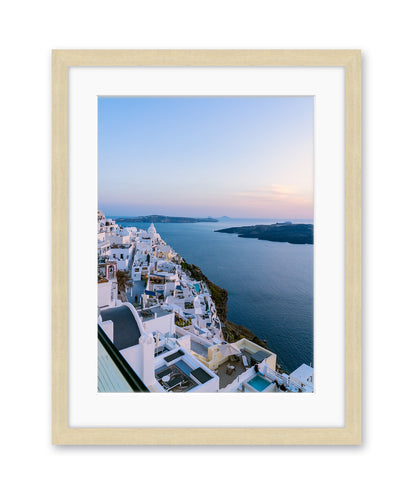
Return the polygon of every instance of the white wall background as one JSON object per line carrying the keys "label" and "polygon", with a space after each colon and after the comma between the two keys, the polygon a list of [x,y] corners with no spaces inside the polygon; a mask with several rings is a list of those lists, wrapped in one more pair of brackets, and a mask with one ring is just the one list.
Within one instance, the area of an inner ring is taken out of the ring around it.
{"label": "white wall background", "polygon": [[[411,497],[413,488],[415,431],[414,393],[416,332],[414,315],[415,289],[415,115],[414,20],[411,2],[317,1],[178,1],[39,1],[9,2],[3,5],[0,18],[1,56],[0,99],[1,218],[10,229],[26,224],[25,235],[29,250],[22,244],[16,252],[18,265],[11,264],[6,243],[0,244],[3,260],[1,295],[1,452],[3,456],[0,490],[3,497],[166,497],[168,482],[177,482],[169,487],[169,497],[210,497],[221,489],[220,496],[247,497],[268,494],[272,497],[344,498],[357,497]],[[54,48],[361,48],[363,52],[363,145],[364,234],[363,446],[355,448],[80,448],[53,448],[50,442],[50,50]]]}

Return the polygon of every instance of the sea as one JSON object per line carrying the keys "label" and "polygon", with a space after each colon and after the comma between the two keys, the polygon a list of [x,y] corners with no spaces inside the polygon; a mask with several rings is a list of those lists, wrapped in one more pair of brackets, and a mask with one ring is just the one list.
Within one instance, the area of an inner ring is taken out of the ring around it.
{"label": "sea", "polygon": [[[260,339],[266,341],[267,347],[277,355],[277,362],[290,373],[303,363],[313,365],[313,263],[314,249],[313,245],[301,245],[267,241],[239,237],[235,234],[219,233],[217,229],[247,225],[269,224],[277,222],[289,221],[286,219],[241,219],[223,218],[216,222],[184,223],[155,223],[156,230],[166,242],[189,263],[197,265],[210,280],[228,291],[228,320],[247,327]],[[147,229],[149,224],[131,224],[123,223],[122,226],[134,226],[141,229]],[[313,220],[289,220],[295,223],[313,223]]]}

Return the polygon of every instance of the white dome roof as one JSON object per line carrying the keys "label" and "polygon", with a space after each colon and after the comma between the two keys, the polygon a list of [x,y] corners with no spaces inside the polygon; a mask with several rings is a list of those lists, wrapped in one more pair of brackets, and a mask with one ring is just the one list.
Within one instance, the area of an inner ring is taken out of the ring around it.
{"label": "white dome roof", "polygon": [[156,230],[153,223],[151,223],[147,232],[150,233],[156,233]]}

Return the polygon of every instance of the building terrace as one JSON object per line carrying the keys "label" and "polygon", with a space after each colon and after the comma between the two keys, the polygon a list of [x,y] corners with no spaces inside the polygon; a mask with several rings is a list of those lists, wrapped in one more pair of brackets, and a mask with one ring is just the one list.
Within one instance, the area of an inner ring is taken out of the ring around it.
{"label": "building terrace", "polygon": [[229,357],[227,361],[220,365],[218,367],[214,372],[218,375],[219,379],[219,388],[222,389],[232,383],[239,375],[243,374],[246,370],[241,357]]}
{"label": "building terrace", "polygon": [[138,310],[138,313],[143,322],[145,322],[153,319],[162,317],[168,315],[172,313],[171,311],[166,310],[159,306],[154,307],[141,310]]}

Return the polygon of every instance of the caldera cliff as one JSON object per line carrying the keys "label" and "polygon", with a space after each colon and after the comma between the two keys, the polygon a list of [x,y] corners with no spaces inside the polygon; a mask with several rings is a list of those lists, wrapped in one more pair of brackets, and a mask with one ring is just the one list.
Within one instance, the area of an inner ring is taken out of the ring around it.
{"label": "caldera cliff", "polygon": [[225,339],[229,342],[235,342],[242,338],[246,338],[264,348],[268,348],[265,342],[258,338],[252,331],[245,327],[234,323],[227,319],[228,305],[228,291],[215,284],[206,277],[198,266],[190,264],[183,260],[181,264],[182,268],[186,272],[195,280],[205,282],[209,289],[212,299],[215,303],[217,314],[223,325],[223,331]]}

